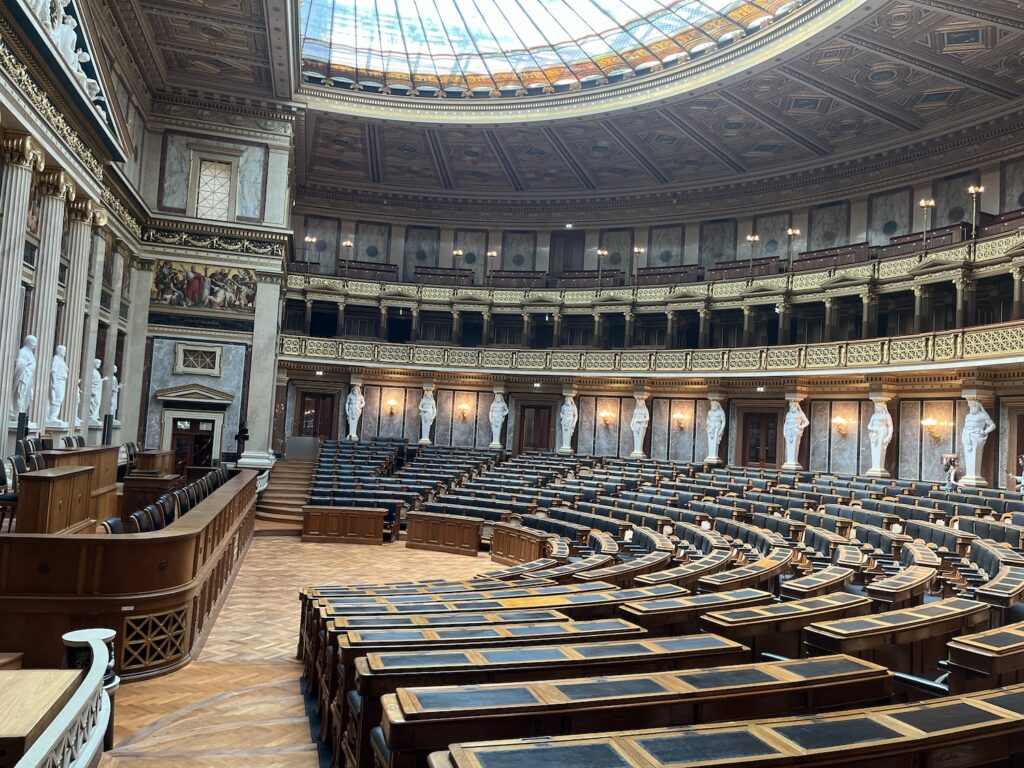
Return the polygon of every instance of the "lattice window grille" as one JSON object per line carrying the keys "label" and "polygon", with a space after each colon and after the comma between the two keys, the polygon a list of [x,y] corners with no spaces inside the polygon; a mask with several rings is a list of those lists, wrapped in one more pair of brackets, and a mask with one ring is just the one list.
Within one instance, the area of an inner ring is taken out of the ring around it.
{"label": "lattice window grille", "polygon": [[163,613],[138,616],[125,617],[121,670],[125,671],[165,663],[181,657],[186,652],[187,630],[187,607]]}
{"label": "lattice window grille", "polygon": [[182,353],[183,357],[183,366],[190,369],[212,371],[217,370],[217,351],[191,348],[185,348]]}
{"label": "lattice window grille", "polygon": [[231,186],[232,168],[231,163],[209,160],[200,160],[196,204],[196,218],[225,221],[230,219]]}

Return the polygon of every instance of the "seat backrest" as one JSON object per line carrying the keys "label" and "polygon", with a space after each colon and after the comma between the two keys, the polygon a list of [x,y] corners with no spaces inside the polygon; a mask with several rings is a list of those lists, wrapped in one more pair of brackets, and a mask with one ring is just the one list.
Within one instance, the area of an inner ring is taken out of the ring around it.
{"label": "seat backrest", "polygon": [[77,447],[85,447],[85,439],[83,435],[75,435],[75,439]]}
{"label": "seat backrest", "polygon": [[62,442],[62,446],[66,448],[75,446],[75,441],[74,437],[70,436],[65,436],[61,438]]}
{"label": "seat backrest", "polygon": [[124,533],[124,527],[120,517],[114,517],[102,522],[101,524],[107,534],[120,534]]}
{"label": "seat backrest", "polygon": [[17,476],[25,473],[29,471],[29,469],[24,456],[19,454],[15,454],[10,457],[15,475],[15,483],[17,480]]}
{"label": "seat backrest", "polygon": [[45,469],[45,460],[41,453],[34,452],[28,455],[28,464],[32,471],[36,471]]}
{"label": "seat backrest", "polygon": [[183,489],[177,489],[172,494],[177,503],[177,513],[179,517],[187,512],[191,509],[191,504],[187,492]]}
{"label": "seat backrest", "polygon": [[153,530],[162,530],[165,526],[165,521],[162,511],[155,505],[151,504],[146,506],[143,510],[150,518]]}
{"label": "seat backrest", "polygon": [[144,510],[140,510],[133,513],[130,517],[130,527],[129,532],[133,533],[152,532],[152,523],[148,513]]}

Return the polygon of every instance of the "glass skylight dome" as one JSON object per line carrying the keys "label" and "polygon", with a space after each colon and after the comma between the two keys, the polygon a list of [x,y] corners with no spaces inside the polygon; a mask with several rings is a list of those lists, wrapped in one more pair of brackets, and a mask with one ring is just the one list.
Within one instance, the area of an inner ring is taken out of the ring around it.
{"label": "glass skylight dome", "polygon": [[535,94],[596,85],[638,72],[643,74],[730,43],[758,29],[801,3],[790,0],[762,0],[756,3],[733,0],[429,0],[303,0],[301,25],[303,72],[307,79],[337,86],[422,95],[458,92],[480,96]]}

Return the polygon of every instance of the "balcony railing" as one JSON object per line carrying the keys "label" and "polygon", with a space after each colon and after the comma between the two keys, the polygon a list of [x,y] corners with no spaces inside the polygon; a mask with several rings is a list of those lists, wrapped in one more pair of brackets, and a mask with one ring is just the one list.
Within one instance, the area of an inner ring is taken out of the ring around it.
{"label": "balcony railing", "polygon": [[280,353],[283,359],[308,359],[371,367],[408,367],[429,370],[453,370],[561,374],[612,374],[654,376],[750,374],[784,375],[837,372],[855,373],[956,366],[975,363],[1003,364],[1024,361],[1024,321],[910,336],[817,344],[720,349],[643,351],[637,350],[604,351],[563,349],[539,350],[452,347],[289,336],[281,336]]}

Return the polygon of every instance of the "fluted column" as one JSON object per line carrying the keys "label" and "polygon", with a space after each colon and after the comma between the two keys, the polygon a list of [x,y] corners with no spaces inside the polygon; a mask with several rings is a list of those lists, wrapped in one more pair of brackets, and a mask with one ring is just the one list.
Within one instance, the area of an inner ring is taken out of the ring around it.
{"label": "fluted column", "polygon": [[103,275],[107,242],[96,227],[92,241],[92,253],[90,261],[91,288],[87,304],[88,312],[80,367],[78,371],[78,382],[73,382],[69,379],[69,397],[75,397],[77,393],[76,387],[82,387],[76,423],[83,425],[83,431],[87,431],[90,420],[90,399],[94,361],[96,357]]}
{"label": "fluted column", "polygon": [[823,341],[833,341],[835,337],[835,315],[834,298],[828,297],[823,300],[825,313],[824,316]]}
{"label": "fluted column", "polygon": [[122,427],[121,440],[142,439],[144,430],[140,428],[140,415],[143,398],[142,386],[144,378],[141,374],[145,366],[146,328],[148,320],[149,298],[152,276],[150,263],[132,258],[130,272],[130,304],[126,337],[122,359],[125,374],[122,378],[123,387],[119,398]]}
{"label": "fluted column", "polygon": [[45,431],[45,422],[48,408],[50,371],[55,345],[57,302],[57,291],[67,203],[75,200],[75,187],[69,176],[62,171],[46,171],[40,178],[40,208],[39,245],[36,264],[35,285],[29,320],[29,332],[37,338],[36,356],[37,368],[29,414],[30,423],[36,423],[40,432]]}
{"label": "fluted column", "polygon": [[[101,403],[101,419],[107,414],[111,413],[112,397],[112,389],[114,381],[114,368],[116,364],[116,355],[120,314],[120,307],[122,299],[125,256],[119,247],[115,247],[112,257],[113,261],[113,268],[111,284],[110,324],[106,338],[105,348],[102,352],[103,367],[101,372],[105,379]],[[118,378],[124,376],[123,372],[118,371]]]}
{"label": "fluted column", "polygon": [[666,316],[667,322],[665,346],[668,349],[673,349],[675,347],[677,312],[673,310],[669,310],[665,312]]}
{"label": "fluted column", "polygon": [[484,311],[482,314],[483,321],[482,326],[482,345],[487,346],[490,342],[490,338],[492,315],[491,311]]}
{"label": "fluted column", "polygon": [[742,346],[749,347],[753,345],[753,315],[754,309],[750,306],[744,306],[742,309],[743,320],[742,335]]}
{"label": "fluted column", "polygon": [[258,286],[256,294],[251,362],[249,373],[247,406],[245,419],[249,432],[249,441],[237,465],[252,468],[269,468],[274,462],[271,446],[275,393],[275,379],[278,337],[278,319],[281,287],[279,275],[264,275],[258,273]]}
{"label": "fluted column", "polygon": [[698,310],[699,320],[698,343],[698,348],[707,348],[709,344],[710,316],[710,310],[706,308],[702,308]]}
{"label": "fluted column", "polygon": [[75,201],[69,210],[69,225],[67,254],[70,264],[65,295],[65,306],[56,340],[56,344],[63,344],[67,349],[66,362],[70,373],[65,398],[60,411],[60,420],[74,426],[76,393],[75,388],[76,378],[81,367],[87,304],[87,295],[93,226],[105,226],[107,218],[105,211],[89,199]]}
{"label": "fluted column", "polygon": [[624,347],[628,348],[632,346],[633,342],[635,315],[631,310],[624,313]]}
{"label": "fluted column", "polygon": [[913,286],[914,302],[914,333],[923,333],[925,329],[924,326],[924,306],[927,299],[927,288],[923,286]]}
{"label": "fluted column", "polygon": [[418,338],[420,315],[420,311],[418,307],[414,307],[411,311],[410,335],[409,340],[411,342],[416,342]]}
{"label": "fluted column", "polygon": [[33,172],[42,171],[44,159],[41,150],[28,135],[6,133],[0,143],[0,160],[3,164],[0,173],[0,274],[0,342],[0,413],[6,421],[10,413],[13,384],[12,378],[14,361],[21,343],[22,306],[21,285],[25,238]]}
{"label": "fluted column", "polygon": [[1024,267],[1020,266],[1015,266],[1011,271],[1013,283],[1013,290],[1012,311],[1011,318],[1019,321],[1022,317],[1022,280],[1024,280]]}

